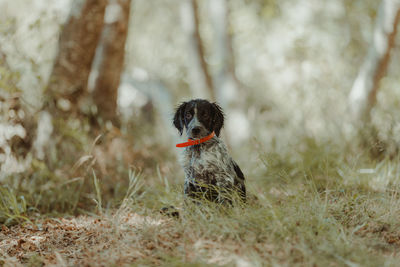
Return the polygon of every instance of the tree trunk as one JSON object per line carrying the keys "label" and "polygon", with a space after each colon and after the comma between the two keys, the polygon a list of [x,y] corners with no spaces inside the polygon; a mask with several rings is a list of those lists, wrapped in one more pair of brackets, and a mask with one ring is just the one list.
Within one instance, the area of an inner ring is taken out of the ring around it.
{"label": "tree trunk", "polygon": [[80,97],[85,91],[92,63],[103,26],[105,8],[108,0],[75,0],[72,5],[71,11],[68,19],[64,26],[59,39],[59,48],[50,78],[47,90],[51,101],[56,100],[59,107],[65,111],[76,108]]}
{"label": "tree trunk", "polygon": [[233,51],[231,41],[231,37],[229,34],[228,4],[226,0],[210,0],[209,2],[210,14],[214,32],[213,45],[214,56],[217,68],[214,78],[216,90],[216,97],[219,102],[226,107],[231,106],[235,100],[238,100],[237,93],[238,95],[238,86],[235,77],[235,68],[233,60]]}
{"label": "tree trunk", "polygon": [[182,2],[181,10],[183,27],[187,34],[190,52],[191,61],[188,61],[188,65],[189,75],[191,79],[190,89],[191,89],[193,97],[208,98],[212,100],[216,99],[214,86],[211,74],[209,72],[206,60],[205,59],[205,50],[199,29],[200,27],[200,15],[197,0],[186,0]]}
{"label": "tree trunk", "polygon": [[200,33],[200,18],[199,9],[198,5],[197,0],[191,0],[191,5],[193,10],[194,28],[193,36],[195,45],[197,50],[200,63],[209,94],[212,100],[216,100],[215,91],[213,83],[212,77],[209,72],[207,64],[205,58],[205,50]]}
{"label": "tree trunk", "polygon": [[128,29],[131,0],[111,0],[106,9],[104,29],[101,38],[99,46],[97,49],[95,59],[93,65],[93,88],[89,88],[93,95],[94,104],[96,105],[99,118],[102,122],[110,121],[118,126],[119,122],[117,115],[117,103],[118,89],[123,68],[124,63],[125,45]]}
{"label": "tree trunk", "polygon": [[363,64],[353,85],[349,98],[349,104],[354,120],[358,123],[369,123],[370,119],[370,112],[376,101],[376,97],[379,87],[379,82],[386,72],[390,57],[390,52],[394,45],[397,28],[400,18],[400,0],[383,0],[379,10],[372,41],[369,50],[368,54]]}
{"label": "tree trunk", "polygon": [[227,0],[209,0],[210,14],[214,32],[213,44],[214,48],[214,61],[217,65],[217,69],[214,77],[215,85],[215,91],[216,99],[228,113],[230,118],[225,128],[228,134],[224,135],[224,138],[228,144],[236,145],[248,138],[250,134],[248,129],[250,129],[248,120],[242,107],[245,105],[244,97],[239,96],[239,84],[236,78],[234,56],[232,44],[232,37],[230,33],[229,12],[229,4]]}

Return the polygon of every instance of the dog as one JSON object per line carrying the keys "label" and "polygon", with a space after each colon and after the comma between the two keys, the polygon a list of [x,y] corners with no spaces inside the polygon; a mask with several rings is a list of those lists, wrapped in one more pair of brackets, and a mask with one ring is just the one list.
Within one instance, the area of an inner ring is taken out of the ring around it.
{"label": "dog", "polygon": [[221,107],[216,103],[212,103],[207,100],[201,99],[196,99],[190,101],[181,103],[174,113],[173,124],[182,136],[184,129],[189,139],[187,143],[178,144],[177,147],[183,147],[183,156],[181,162],[185,174],[184,191],[184,196],[193,200],[206,199],[213,202],[222,203],[228,203],[232,204],[232,199],[234,194],[245,203],[246,197],[245,178],[239,166],[229,155],[225,144],[220,138],[221,130],[224,124],[224,114]]}

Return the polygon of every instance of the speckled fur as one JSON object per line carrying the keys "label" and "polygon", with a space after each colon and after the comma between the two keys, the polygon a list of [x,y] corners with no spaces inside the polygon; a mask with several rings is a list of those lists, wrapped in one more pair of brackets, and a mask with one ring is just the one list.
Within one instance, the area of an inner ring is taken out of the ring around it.
{"label": "speckled fur", "polygon": [[[229,193],[236,192],[245,202],[246,194],[244,180],[244,176],[239,167],[229,155],[225,144],[218,136],[214,136],[213,138],[201,144],[183,148],[183,156],[181,160],[181,164],[184,168],[185,176],[184,192],[186,196],[194,199],[203,198],[221,203],[230,202]],[[219,133],[224,121],[218,124],[219,129],[214,129],[213,123],[209,124],[200,118],[195,118],[187,121],[183,118],[177,128],[180,130],[179,126],[184,126],[187,130],[189,138],[190,132],[194,127],[192,124],[198,119],[197,126],[201,128],[202,137],[214,131]],[[202,109],[208,108],[207,103],[212,104],[208,102],[200,102],[206,100],[191,100],[195,102],[193,109],[196,116],[199,108],[199,103],[203,103]],[[213,117],[223,115],[222,114],[214,114],[208,119],[215,121]],[[182,116],[178,108],[176,117]],[[215,112],[222,112],[218,106]],[[187,106],[183,110],[188,110]],[[210,125],[207,127],[204,125]]]}

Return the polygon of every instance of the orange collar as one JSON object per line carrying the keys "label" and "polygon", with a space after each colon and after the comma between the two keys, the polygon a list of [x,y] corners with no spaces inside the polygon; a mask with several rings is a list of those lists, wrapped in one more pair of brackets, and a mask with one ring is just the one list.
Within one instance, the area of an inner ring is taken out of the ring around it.
{"label": "orange collar", "polygon": [[194,140],[188,139],[188,142],[187,142],[176,144],[176,147],[185,147],[194,145],[198,145],[199,144],[207,141],[214,137],[215,135],[214,130],[211,134],[203,138]]}

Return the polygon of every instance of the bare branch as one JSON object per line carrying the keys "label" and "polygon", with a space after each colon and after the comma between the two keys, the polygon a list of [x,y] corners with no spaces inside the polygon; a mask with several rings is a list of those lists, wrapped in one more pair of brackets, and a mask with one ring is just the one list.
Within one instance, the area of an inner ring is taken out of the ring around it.
{"label": "bare branch", "polygon": [[390,52],[394,46],[396,33],[400,18],[400,1],[396,0],[383,0],[380,7],[371,45],[367,56],[353,85],[349,98],[350,105],[355,121],[368,122],[370,117],[370,112],[376,101],[376,97],[379,87],[379,83],[381,79],[385,74],[390,60]]}

